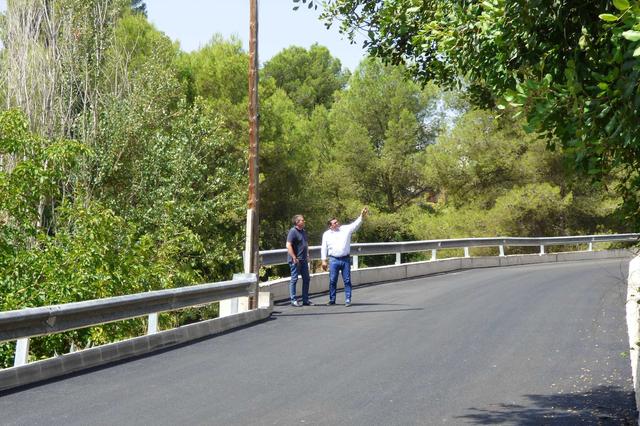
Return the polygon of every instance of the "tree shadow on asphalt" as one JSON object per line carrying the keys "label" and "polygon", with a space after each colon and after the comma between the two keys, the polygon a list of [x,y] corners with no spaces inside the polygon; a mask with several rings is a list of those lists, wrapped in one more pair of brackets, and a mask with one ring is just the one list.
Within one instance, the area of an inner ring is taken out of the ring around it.
{"label": "tree shadow on asphalt", "polygon": [[459,419],[464,419],[465,423],[480,424],[550,425],[637,425],[637,413],[635,405],[634,393],[616,386],[600,386],[593,389],[583,392],[548,395],[524,395],[532,403],[527,406],[512,404],[496,404],[484,409],[478,408],[470,408],[471,414],[455,417]]}

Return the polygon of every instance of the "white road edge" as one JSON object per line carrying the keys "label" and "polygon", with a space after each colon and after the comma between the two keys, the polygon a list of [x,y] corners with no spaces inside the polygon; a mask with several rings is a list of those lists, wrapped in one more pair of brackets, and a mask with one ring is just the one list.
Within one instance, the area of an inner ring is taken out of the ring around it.
{"label": "white road edge", "polygon": [[[629,350],[634,388],[635,392],[636,406],[640,408],[640,400],[638,386],[638,368],[640,345],[639,347],[640,339],[640,304],[640,255],[630,261],[629,268],[626,309],[626,316],[629,339]],[[640,415],[638,421],[638,425],[640,426]]]}

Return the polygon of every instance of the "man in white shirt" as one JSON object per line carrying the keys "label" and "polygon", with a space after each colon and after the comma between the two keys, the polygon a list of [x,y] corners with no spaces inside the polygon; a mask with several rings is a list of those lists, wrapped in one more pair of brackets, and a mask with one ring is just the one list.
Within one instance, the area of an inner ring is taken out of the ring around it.
{"label": "man in white shirt", "polygon": [[361,212],[360,216],[351,224],[341,226],[337,219],[333,218],[328,221],[329,229],[323,234],[321,248],[322,269],[326,271],[328,265],[329,273],[329,305],[334,305],[336,300],[336,293],[338,276],[341,271],[344,284],[345,292],[345,306],[351,306],[351,296],[352,290],[350,272],[350,252],[351,236],[360,226],[364,217],[368,214],[368,210],[365,206]]}

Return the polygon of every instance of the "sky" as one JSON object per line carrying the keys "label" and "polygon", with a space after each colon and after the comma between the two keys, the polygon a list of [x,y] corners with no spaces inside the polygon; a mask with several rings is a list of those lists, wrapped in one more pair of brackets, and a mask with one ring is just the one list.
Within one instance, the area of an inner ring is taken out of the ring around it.
{"label": "sky", "polygon": [[[145,0],[149,20],[157,28],[173,40],[178,40],[183,51],[193,51],[207,43],[215,33],[220,33],[226,38],[235,35],[242,40],[244,48],[248,52],[249,26],[249,0]],[[293,45],[308,48],[315,43],[326,46],[334,57],[339,58],[343,66],[353,71],[365,54],[361,46],[362,39],[358,44],[350,44],[346,37],[339,34],[337,28],[326,29],[323,23],[317,19],[320,11],[310,10],[300,2],[301,8],[297,11],[293,11],[293,0],[259,0],[258,57],[261,65],[283,49]],[[0,0],[0,11],[6,11],[6,0]]]}
{"label": "sky", "polygon": [[[192,51],[207,43],[216,32],[227,38],[232,35],[238,36],[243,42],[244,49],[248,51],[249,28],[249,0],[146,0],[148,18],[158,29],[174,40],[178,40],[182,49],[186,51]],[[360,43],[352,46],[345,36],[339,34],[337,27],[326,29],[323,22],[318,20],[319,11],[311,10],[302,4],[299,10],[293,12],[293,0],[260,0],[258,8],[259,13],[258,40],[259,60],[262,64],[283,49],[292,45],[308,48],[315,42],[328,48],[332,55],[339,58],[343,66],[353,70],[365,55]]]}

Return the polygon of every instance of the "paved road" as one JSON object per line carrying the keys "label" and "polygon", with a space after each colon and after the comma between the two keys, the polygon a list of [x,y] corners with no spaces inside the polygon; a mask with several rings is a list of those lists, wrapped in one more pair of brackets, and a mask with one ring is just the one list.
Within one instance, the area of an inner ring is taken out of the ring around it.
{"label": "paved road", "polygon": [[[0,423],[27,425],[197,424],[360,425],[504,424],[525,425],[617,425],[634,424],[635,410],[624,315],[627,263],[619,260],[609,260],[474,270],[355,289],[353,306],[277,307],[272,319],[253,326],[158,354],[0,396]],[[325,302],[328,297],[319,295],[314,302]]]}

